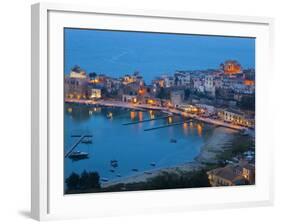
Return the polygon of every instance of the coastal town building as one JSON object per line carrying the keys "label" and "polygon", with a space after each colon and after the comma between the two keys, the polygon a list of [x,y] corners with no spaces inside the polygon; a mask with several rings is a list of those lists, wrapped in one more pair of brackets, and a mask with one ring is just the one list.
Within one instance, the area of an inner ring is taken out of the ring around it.
{"label": "coastal town building", "polygon": [[221,70],[225,73],[224,74],[228,75],[232,75],[239,74],[243,72],[242,69],[241,65],[235,60],[228,60],[226,61],[220,65]]}
{"label": "coastal town building", "polygon": [[200,113],[204,113],[206,115],[212,115],[216,114],[216,108],[214,106],[205,104],[196,104],[195,106],[202,112]]}
{"label": "coastal town building", "polygon": [[244,126],[253,127],[254,125],[254,121],[253,117],[252,119],[248,117],[242,112],[241,111],[228,108],[227,109],[223,109],[218,111],[218,114],[219,118],[226,122],[228,122]]}
{"label": "coastal town building", "polygon": [[215,86],[214,77],[211,75],[206,75],[204,81],[204,87],[206,92],[211,96],[215,97],[215,92],[216,88]]}
{"label": "coastal town building", "polygon": [[176,86],[188,86],[190,85],[191,77],[190,79],[190,74],[184,71],[178,71],[174,74],[175,80],[174,78],[175,82],[174,80]]}
{"label": "coastal town building", "polygon": [[122,97],[122,101],[124,102],[137,103],[137,95],[133,95],[123,94]]}
{"label": "coastal town building", "polygon": [[190,104],[182,104],[177,107],[185,112],[187,112],[193,114],[198,114],[200,112],[200,108],[197,107],[197,106]]}
{"label": "coastal town building", "polygon": [[182,103],[184,99],[184,91],[182,90],[174,90],[170,92],[170,97],[171,103],[175,106],[179,106],[181,103],[182,105]]}
{"label": "coastal town building", "polygon": [[219,186],[232,186],[250,184],[254,184],[255,182],[255,166],[245,161],[239,161],[239,163],[237,164],[230,164],[224,167],[217,168],[209,171],[207,173],[210,185],[214,187]]}
{"label": "coastal town building", "polygon": [[214,85],[216,89],[224,87],[223,86],[223,82],[221,77],[214,77],[214,81],[213,79]]}
{"label": "coastal town building", "polygon": [[88,90],[88,83],[89,79],[88,78],[85,71],[81,69],[77,66],[75,66],[71,71],[69,75],[65,77],[64,84],[64,94],[66,98],[85,99],[87,98]]}
{"label": "coastal town building", "polygon": [[200,93],[204,93],[205,89],[204,88],[203,81],[202,79],[198,77],[194,77],[193,79],[192,77],[191,83],[192,83],[191,85],[193,90]]}
{"label": "coastal town building", "polygon": [[89,91],[89,99],[100,99],[102,97],[101,90],[100,88],[91,88]]}
{"label": "coastal town building", "polygon": [[155,89],[162,88],[164,88],[164,79],[160,77],[155,78],[152,82],[152,86],[153,85]]}
{"label": "coastal town building", "polygon": [[164,81],[164,87],[167,88],[173,87],[175,84],[175,78],[172,76],[167,76],[166,75],[162,76],[162,77]]}
{"label": "coastal town building", "polygon": [[79,67],[80,66],[76,66],[73,68],[72,69],[69,75],[70,78],[84,79],[88,79],[87,78],[86,72]]}
{"label": "coastal town building", "polygon": [[137,72],[136,72],[132,75],[124,75],[122,78],[122,83],[125,85],[132,83],[137,83],[139,85],[144,85],[144,81],[142,76]]}

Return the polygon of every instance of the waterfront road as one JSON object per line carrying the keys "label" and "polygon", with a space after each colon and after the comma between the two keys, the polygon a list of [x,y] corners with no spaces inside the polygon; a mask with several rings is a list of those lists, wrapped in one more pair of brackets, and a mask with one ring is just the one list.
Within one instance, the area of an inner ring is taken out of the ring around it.
{"label": "waterfront road", "polygon": [[170,108],[145,104],[135,104],[127,102],[118,101],[100,100],[99,101],[78,99],[65,99],[65,102],[69,103],[73,103],[89,105],[103,106],[114,107],[118,107],[136,110],[159,110],[165,113],[179,115],[185,117],[190,118],[218,126],[220,126],[229,128],[242,131],[248,130],[248,128],[238,125],[230,123],[227,123],[221,120],[214,119],[203,117],[185,112],[179,110],[175,108]]}

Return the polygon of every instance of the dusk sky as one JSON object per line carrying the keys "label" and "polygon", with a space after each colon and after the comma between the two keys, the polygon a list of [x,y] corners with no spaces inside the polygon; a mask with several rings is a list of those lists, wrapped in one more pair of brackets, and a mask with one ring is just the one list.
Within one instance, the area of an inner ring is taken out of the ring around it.
{"label": "dusk sky", "polygon": [[155,76],[159,76],[163,74],[172,74],[177,70],[192,70],[199,69],[218,68],[219,64],[229,59],[239,61],[243,68],[255,68],[255,38],[249,38],[228,37],[214,36],[167,34],[136,32],[112,31],[74,29],[66,28],[64,33],[65,35],[65,74],[68,74],[70,70],[74,65],[78,65],[88,72],[93,72],[105,74],[115,77],[119,77],[125,74],[130,74],[135,71],[139,71],[147,81],[151,81]]}

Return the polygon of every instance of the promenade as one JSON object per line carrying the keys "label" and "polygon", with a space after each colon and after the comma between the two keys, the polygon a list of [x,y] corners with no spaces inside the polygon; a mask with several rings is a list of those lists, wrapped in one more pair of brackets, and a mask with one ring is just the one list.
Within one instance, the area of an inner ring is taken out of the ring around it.
{"label": "promenade", "polygon": [[191,118],[200,121],[218,126],[224,127],[236,130],[242,131],[247,130],[247,128],[242,126],[237,125],[235,124],[227,123],[221,120],[214,119],[203,117],[185,112],[179,110],[174,108],[169,108],[144,104],[134,104],[126,102],[118,101],[99,100],[99,101],[76,99],[65,99],[65,102],[70,103],[74,103],[88,105],[104,106],[111,107],[117,107],[130,109],[135,110],[158,110],[164,113],[171,114],[179,115],[187,118]]}

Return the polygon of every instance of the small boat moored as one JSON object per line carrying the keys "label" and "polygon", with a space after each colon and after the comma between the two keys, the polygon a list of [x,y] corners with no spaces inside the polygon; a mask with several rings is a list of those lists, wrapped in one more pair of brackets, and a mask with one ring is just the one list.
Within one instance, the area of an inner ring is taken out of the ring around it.
{"label": "small boat moored", "polygon": [[89,153],[85,152],[77,151],[72,152],[68,157],[71,159],[76,160],[84,159],[88,158]]}
{"label": "small boat moored", "polygon": [[113,168],[117,168],[118,166],[118,161],[116,160],[112,160],[111,159],[110,164]]}
{"label": "small boat moored", "polygon": [[173,143],[177,143],[177,140],[175,139],[170,139],[170,142]]}
{"label": "small boat moored", "polygon": [[107,178],[101,178],[101,181],[104,182],[108,182],[110,180]]}

